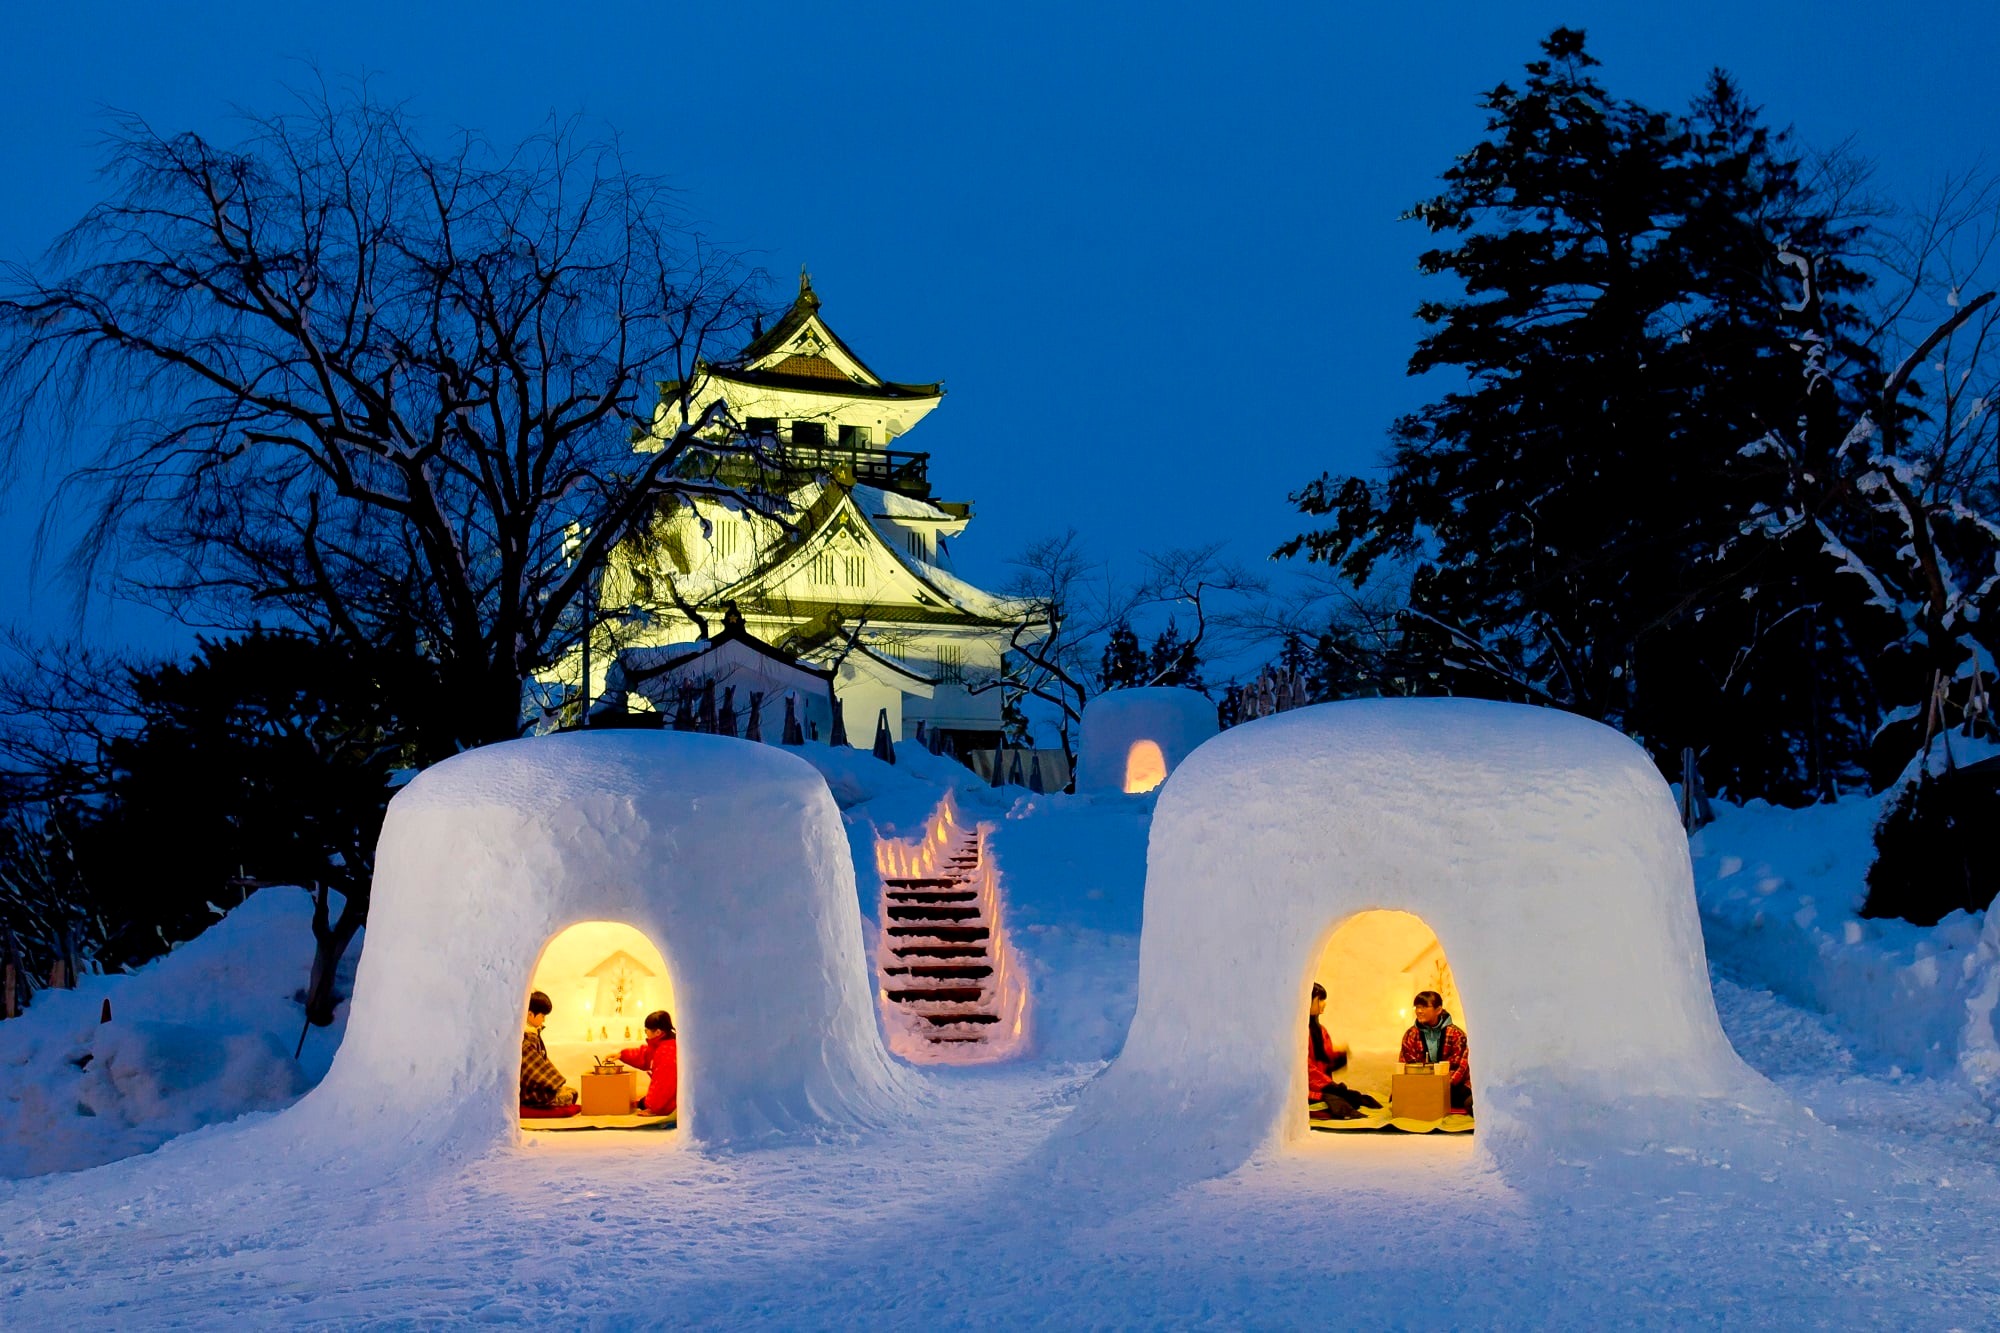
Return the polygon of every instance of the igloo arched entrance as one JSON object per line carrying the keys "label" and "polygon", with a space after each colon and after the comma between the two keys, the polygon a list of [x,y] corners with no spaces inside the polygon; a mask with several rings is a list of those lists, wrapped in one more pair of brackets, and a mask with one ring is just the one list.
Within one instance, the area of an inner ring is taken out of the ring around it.
{"label": "igloo arched entrance", "polygon": [[[1304,1034],[1312,972],[1334,925],[1369,909],[1394,908],[1420,917],[1442,939],[1456,984],[1465,995],[1482,1144],[1500,1156],[1534,1143],[1549,1117],[1644,1101],[1763,1096],[1722,1034],[1709,984],[1687,845],[1671,792],[1644,750],[1610,728],[1554,710],[1460,699],[1353,701],[1298,709],[1230,729],[1188,756],[1161,790],[1150,827],[1137,1003],[1126,1043],[1111,1068],[1087,1090],[1062,1134],[1071,1153],[1205,1174],[1233,1169],[1260,1151],[1306,1140]],[[1583,1015],[1616,1014],[1615,1038]],[[1639,1124],[1641,1119],[1600,1116],[1596,1124]]]}
{"label": "igloo arched entrance", "polygon": [[1129,794],[1138,794],[1152,791],[1165,781],[1168,771],[1165,757],[1158,743],[1151,739],[1142,738],[1132,742],[1126,755],[1123,791]]}
{"label": "igloo arched entrance", "polygon": [[782,748],[687,732],[571,733],[504,743],[462,753],[421,773],[391,801],[377,853],[368,945],[360,962],[347,1032],[327,1078],[296,1110],[330,1141],[360,1135],[373,1145],[389,1125],[403,1144],[503,1141],[517,1135],[524,997],[538,960],[558,933],[579,922],[624,923],[661,949],[679,1023],[679,1137],[710,1145],[866,1128],[908,1115],[920,1099],[912,1074],[891,1059],[878,1032],[851,857],[837,807],[820,773]]}
{"label": "igloo arched entrance", "polygon": [[[1427,922],[1413,913],[1391,909],[1369,909],[1349,915],[1332,928],[1315,952],[1310,976],[1327,994],[1319,1017],[1323,1038],[1345,1052],[1347,1064],[1334,1075],[1339,1083],[1381,1103],[1380,1108],[1359,1104],[1354,1120],[1316,1114],[1308,1118],[1312,1128],[1339,1131],[1392,1127],[1401,1130],[1470,1130],[1471,1116],[1455,1113],[1448,1091],[1437,1108],[1397,1100],[1396,1076],[1406,1056],[1405,1039],[1420,1016],[1413,1007],[1417,995],[1437,995],[1444,1022],[1468,1033],[1474,1031],[1442,942]],[[1469,1088],[1462,1099],[1470,1106]]]}
{"label": "igloo arched entrance", "polygon": [[1218,733],[1216,704],[1196,691],[1177,687],[1145,687],[1110,690],[1091,700],[1083,711],[1076,791],[1140,793],[1156,789],[1195,748]]}
{"label": "igloo arched entrance", "polygon": [[[534,994],[545,996],[553,1007],[538,1030],[546,1053],[569,1087],[584,1095],[579,1115],[554,1117],[522,1111],[524,1130],[672,1127],[674,1118],[637,1115],[634,1101],[648,1091],[652,1071],[620,1062],[620,1052],[645,1052],[647,1016],[664,1011],[676,1026],[685,1022],[675,998],[671,971],[660,948],[644,932],[622,921],[581,921],[558,932],[543,947],[522,997],[524,1007]],[[677,1078],[660,1104],[674,1105]],[[602,1067],[617,1071],[607,1076],[594,1072]]]}

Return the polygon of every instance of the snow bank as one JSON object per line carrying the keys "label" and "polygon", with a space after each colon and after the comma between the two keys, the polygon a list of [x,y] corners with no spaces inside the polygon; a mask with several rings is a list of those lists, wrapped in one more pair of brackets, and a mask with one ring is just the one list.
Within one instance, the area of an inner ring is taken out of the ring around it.
{"label": "snow bank", "polygon": [[1359,911],[1386,907],[1415,913],[1437,933],[1463,996],[1483,1143],[1519,1141],[1548,1106],[1747,1093],[1759,1085],[1724,1040],[1710,991],[1686,845],[1670,791],[1642,749],[1610,729],[1558,712],[1467,700],[1355,701],[1296,710],[1233,729],[1193,753],[1162,789],[1150,834],[1137,1012],[1122,1054],[1077,1111],[1075,1134],[1101,1140],[1104,1154],[1179,1155],[1207,1171],[1229,1170],[1262,1147],[1306,1134],[1302,1048],[1310,971],[1335,927]]}
{"label": "snow bank", "polygon": [[[307,982],[312,952],[310,897],[300,889],[268,888],[259,891],[200,936],[132,974],[84,977],[75,991],[40,991],[25,1015],[0,1025],[0,1178],[74,1170],[152,1150],[171,1137],[249,1113],[285,1108],[325,1074],[347,1014],[340,1008],[333,1028],[311,1030],[299,1060],[293,1058],[304,1017],[295,996]],[[98,1022],[106,999],[113,1006],[113,1022]],[[358,938],[346,961],[348,978],[361,942]]]}
{"label": "snow bank", "polygon": [[1967,970],[1969,985],[1965,1006],[1966,1016],[1957,1062],[1960,1072],[1987,1103],[2000,1105],[2000,896],[1984,913],[1984,930]]}
{"label": "snow bank", "polygon": [[913,740],[895,743],[897,761],[893,766],[875,758],[869,748],[835,747],[818,741],[783,749],[814,767],[827,784],[842,811],[888,796],[906,796],[919,805],[927,807],[938,799],[939,788],[973,783],[972,773],[958,761],[933,754]]}
{"label": "snow bank", "polygon": [[1795,810],[1754,801],[1742,806],[1718,806],[1717,818],[1691,840],[1697,894],[1710,949],[1728,971],[1831,1017],[1870,1054],[1927,1077],[1960,1072],[1991,1102],[2000,1102],[2000,1045],[1994,1034],[1994,1002],[2000,998],[2000,937],[1991,908],[1981,917],[1957,911],[1931,927],[1858,916],[1867,894],[1865,876],[1874,857],[1873,828],[1898,789]]}
{"label": "snow bank", "polygon": [[1199,745],[1218,734],[1216,704],[1196,691],[1171,686],[1112,690],[1089,701],[1082,716],[1076,792],[1099,791],[1149,791],[1168,775]]}
{"label": "snow bank", "polygon": [[413,1142],[503,1140],[515,1134],[521,1021],[529,979],[542,947],[563,928],[584,920],[617,920],[641,929],[664,954],[678,1002],[682,1127],[698,1142],[743,1143],[782,1134],[879,1123],[909,1108],[912,1082],[885,1052],[876,1026],[847,842],[828,786],[810,766],[778,748],[700,734],[616,732],[518,740],[462,754],[424,772],[391,802],[378,850],[369,948],[360,967],[347,1038],[324,1084],[293,1112],[302,1129],[364,1145],[390,1133]]}

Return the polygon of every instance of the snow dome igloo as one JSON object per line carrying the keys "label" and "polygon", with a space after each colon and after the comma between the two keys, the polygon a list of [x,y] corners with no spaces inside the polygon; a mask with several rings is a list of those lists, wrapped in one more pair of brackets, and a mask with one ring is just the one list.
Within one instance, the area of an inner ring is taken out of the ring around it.
{"label": "snow dome igloo", "polygon": [[1356,701],[1299,709],[1232,729],[1193,753],[1163,788],[1151,827],[1137,1007],[1125,1048],[1076,1113],[1077,1133],[1111,1135],[1123,1150],[1195,1157],[1205,1169],[1230,1170],[1264,1147],[1302,1138],[1308,1129],[1304,1056],[1309,988],[1341,926],[1376,912],[1408,913],[1436,936],[1464,1005],[1482,1141],[1513,1138],[1566,1103],[1733,1092],[1755,1080],[1722,1035],[1708,981],[1687,845],[1669,789],[1643,750],[1610,728],[1557,711],[1465,699]]}
{"label": "snow dome igloo", "polygon": [[[463,753],[422,773],[391,802],[378,849],[370,919],[345,1038],[325,1083],[300,1107],[337,1132],[426,1138],[425,1127],[502,1140],[516,1124],[524,1004],[539,961],[557,938],[580,923],[618,922],[644,935],[670,978],[680,1050],[680,1126],[698,1142],[745,1142],[788,1132],[877,1123],[908,1108],[909,1084],[883,1048],[876,1022],[850,855],[836,805],[817,770],[781,749],[701,734],[624,731],[518,740]],[[654,954],[641,952],[636,974],[653,971]],[[556,1023],[575,1015],[560,995]]]}
{"label": "snow dome igloo", "polygon": [[1108,691],[1089,701],[1083,713],[1076,791],[1146,792],[1158,787],[1195,748],[1218,733],[1216,704],[1196,691],[1177,687],[1143,687]]}

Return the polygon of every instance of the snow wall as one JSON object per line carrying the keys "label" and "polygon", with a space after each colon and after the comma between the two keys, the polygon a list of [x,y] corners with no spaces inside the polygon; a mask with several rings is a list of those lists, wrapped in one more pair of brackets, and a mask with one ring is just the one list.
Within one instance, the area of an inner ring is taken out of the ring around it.
{"label": "snow wall", "polygon": [[1127,768],[1134,746],[1148,741],[1158,748],[1167,776],[1201,744],[1218,734],[1216,703],[1195,691],[1176,687],[1150,687],[1113,690],[1099,695],[1087,704],[1082,717],[1076,791],[1127,791]]}
{"label": "snow wall", "polygon": [[876,1124],[910,1109],[913,1082],[887,1055],[877,1027],[848,842],[826,781],[807,763],[775,747],[699,734],[624,731],[518,740],[464,753],[423,772],[391,802],[378,849],[369,927],[344,1041],[325,1082],[292,1113],[320,1120],[319,1132],[335,1137],[510,1141],[516,1130],[521,1029],[529,980],[542,949],[562,929],[582,921],[616,920],[638,927],[663,952],[678,1003],[681,1131],[703,1144],[748,1143],[790,1133]]}
{"label": "snow wall", "polygon": [[1497,1151],[1549,1114],[1643,1097],[1745,1095],[1762,1082],[1739,1061],[1720,1029],[1709,984],[1686,841],[1669,788],[1643,750],[1610,728],[1560,712],[1479,700],[1362,700],[1299,709],[1231,729],[1192,754],[1162,788],[1150,832],[1137,1009],[1124,1050],[1080,1104],[1073,1128],[1107,1157],[1173,1158],[1200,1172],[1230,1171],[1261,1149],[1307,1136],[1303,1055],[1310,975],[1335,928],[1359,911],[1394,908],[1416,914],[1437,933],[1463,999],[1482,1144]]}

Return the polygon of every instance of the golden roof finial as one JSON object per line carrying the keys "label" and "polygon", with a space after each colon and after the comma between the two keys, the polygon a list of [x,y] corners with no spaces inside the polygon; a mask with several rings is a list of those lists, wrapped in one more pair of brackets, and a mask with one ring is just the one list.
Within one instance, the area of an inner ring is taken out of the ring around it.
{"label": "golden roof finial", "polygon": [[802,262],[800,276],[799,303],[813,309],[817,309],[820,303],[812,285],[806,266]]}

